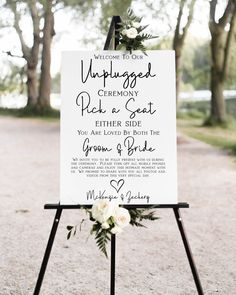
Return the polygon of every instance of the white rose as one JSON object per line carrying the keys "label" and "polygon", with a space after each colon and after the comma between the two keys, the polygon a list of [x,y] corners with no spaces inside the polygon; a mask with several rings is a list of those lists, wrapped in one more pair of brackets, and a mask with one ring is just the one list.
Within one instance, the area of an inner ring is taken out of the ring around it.
{"label": "white rose", "polygon": [[140,27],[140,23],[138,22],[134,22],[133,21],[132,26],[137,29],[138,28]]}
{"label": "white rose", "polygon": [[129,29],[126,31],[126,33],[127,37],[131,39],[135,39],[138,34],[138,33],[135,27],[134,29],[133,27]]}
{"label": "white rose", "polygon": [[109,222],[103,222],[101,225],[102,229],[108,229],[110,227],[108,223]]}
{"label": "white rose", "polygon": [[111,231],[112,234],[118,234],[122,232],[123,230],[118,226],[116,226],[112,228]]}
{"label": "white rose", "polygon": [[115,211],[115,213],[113,217],[114,219],[115,224],[119,227],[122,228],[127,227],[125,226],[129,225],[130,221],[130,215],[128,210],[124,208],[118,207]]}
{"label": "white rose", "polygon": [[123,29],[121,33],[123,34],[121,35],[126,35],[127,34],[127,30],[125,29]]}
{"label": "white rose", "polygon": [[109,200],[98,200],[93,204],[92,209],[92,217],[96,220],[102,224],[108,220],[114,213],[116,208],[116,205],[112,202],[107,201]]}

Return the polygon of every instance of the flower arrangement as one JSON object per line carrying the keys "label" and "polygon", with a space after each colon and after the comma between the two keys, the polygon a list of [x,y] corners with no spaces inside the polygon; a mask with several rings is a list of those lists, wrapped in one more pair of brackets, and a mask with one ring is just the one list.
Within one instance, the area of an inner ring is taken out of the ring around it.
{"label": "flower arrangement", "polygon": [[128,9],[127,14],[127,19],[126,19],[119,24],[120,25],[119,32],[120,37],[119,40],[120,44],[117,46],[117,50],[126,50],[132,53],[132,50],[141,50],[146,56],[146,48],[143,43],[146,40],[157,38],[157,36],[153,36],[150,34],[143,33],[143,29],[144,30],[149,26],[147,25],[141,26],[142,17],[137,17],[134,13],[132,9]]}
{"label": "flower arrangement", "polygon": [[[84,208],[89,216],[89,220],[93,223],[90,234],[95,234],[96,243],[98,247],[106,257],[108,257],[106,248],[107,244],[110,240],[112,234],[118,234],[122,232],[124,228],[130,224],[133,226],[142,227],[146,227],[141,223],[143,219],[144,220],[155,220],[159,217],[154,216],[154,212],[146,209],[126,209],[120,206],[116,203],[111,201],[101,199],[96,201],[93,205],[91,209]],[[73,226],[67,226],[68,233],[67,234],[67,239],[70,239],[72,235],[76,235],[78,225]],[[85,220],[83,219],[80,224],[80,231],[82,224]]]}

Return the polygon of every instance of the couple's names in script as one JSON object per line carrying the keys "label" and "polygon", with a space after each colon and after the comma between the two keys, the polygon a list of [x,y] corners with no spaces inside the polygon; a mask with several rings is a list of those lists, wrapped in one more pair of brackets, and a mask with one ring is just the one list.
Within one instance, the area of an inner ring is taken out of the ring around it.
{"label": "couple's names in script", "polygon": [[132,203],[133,201],[142,200],[148,204],[150,203],[151,196],[147,195],[148,194],[143,194],[139,192],[133,192],[130,190],[125,193],[115,194],[110,194],[105,191],[107,190],[105,190],[96,192],[95,189],[90,189],[87,193],[86,191],[86,196],[87,200],[91,200],[94,201],[100,199],[105,199],[110,201],[115,200],[122,200],[120,201],[125,202],[128,204]]}

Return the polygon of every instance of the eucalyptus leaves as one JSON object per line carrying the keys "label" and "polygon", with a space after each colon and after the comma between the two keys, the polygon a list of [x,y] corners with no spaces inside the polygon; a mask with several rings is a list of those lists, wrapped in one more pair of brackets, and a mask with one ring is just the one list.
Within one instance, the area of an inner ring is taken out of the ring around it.
{"label": "eucalyptus leaves", "polygon": [[147,25],[143,26],[141,25],[142,17],[139,17],[135,16],[135,15],[131,9],[129,9],[127,13],[127,19],[121,22],[119,31],[120,35],[119,42],[121,43],[117,46],[117,50],[128,50],[131,54],[133,50],[141,50],[145,55],[146,53],[146,48],[143,43],[146,40],[157,38],[157,36],[153,36],[150,34],[143,33],[143,29],[144,30],[149,26]]}
{"label": "eucalyptus leaves", "polygon": [[[129,209],[129,210],[119,206],[117,203],[110,201],[100,199],[102,200],[98,200],[93,204],[92,209],[85,209],[89,216],[89,220],[94,223],[93,224],[90,232],[91,236],[94,233],[97,246],[104,254],[107,258],[107,250],[106,248],[107,244],[110,240],[112,234],[118,234],[122,232],[126,226],[130,225],[140,227],[146,227],[140,223],[144,220],[155,220],[159,218],[154,216],[154,212],[148,211],[145,209]],[[71,235],[75,235],[77,232],[77,225],[75,226],[67,226],[68,233],[67,235],[67,239],[70,239]],[[80,231],[82,223],[86,220],[82,220],[80,224]]]}

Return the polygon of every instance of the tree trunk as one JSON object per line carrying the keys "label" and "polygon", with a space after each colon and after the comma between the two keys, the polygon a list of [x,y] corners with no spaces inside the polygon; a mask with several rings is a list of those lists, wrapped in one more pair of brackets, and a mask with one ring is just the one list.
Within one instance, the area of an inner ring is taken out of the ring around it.
{"label": "tree trunk", "polygon": [[[236,15],[236,6],[234,0],[229,0],[222,17],[219,18],[218,22],[216,22],[216,7],[218,3],[218,0],[210,0],[210,12],[209,27],[211,35],[211,60],[212,64],[211,71],[211,82],[210,86],[211,92],[211,114],[209,119],[207,122],[215,125],[225,123],[227,118],[226,117],[226,113],[224,97],[223,93],[224,87],[224,82],[226,79],[229,66],[230,58],[231,44],[233,39],[235,23]],[[228,23],[229,25],[229,30],[225,30]]]}
{"label": "tree trunk", "polygon": [[54,34],[54,20],[52,10],[52,0],[47,0],[45,6],[44,28],[43,31],[43,46],[42,53],[41,74],[40,79],[39,94],[38,103],[39,107],[43,109],[46,108],[50,108],[50,103],[51,81],[51,76],[50,72],[51,60],[51,44],[52,38]]}
{"label": "tree trunk", "polygon": [[224,88],[224,84],[222,78],[221,80],[221,75],[215,70],[214,65],[211,70],[211,119],[212,123],[221,124],[225,122],[226,120],[225,102],[223,92]]}
{"label": "tree trunk", "polygon": [[224,59],[224,31],[222,28],[216,27],[214,32],[212,32],[211,47],[212,62],[210,87],[211,91],[211,121],[217,124],[218,123],[220,124],[225,122],[226,118],[226,114],[224,97],[223,92],[224,88],[223,69],[222,67]]}
{"label": "tree trunk", "polygon": [[37,76],[36,67],[34,67],[27,65],[27,95],[28,97],[27,106],[32,107],[36,106],[38,97],[38,93]]}
{"label": "tree trunk", "polygon": [[[187,34],[189,28],[193,18],[194,5],[195,5],[196,0],[191,0],[188,6],[186,0],[181,0],[179,3],[179,10],[175,30],[173,42],[173,50],[175,50],[175,54],[176,78],[176,105],[177,103],[178,105],[181,76],[181,58],[184,44]],[[187,22],[183,28],[181,30],[181,24],[185,6],[187,7],[187,5],[189,10],[188,13]]]}
{"label": "tree trunk", "polygon": [[32,107],[37,105],[38,94],[37,75],[37,68],[39,51],[40,39],[40,28],[39,26],[40,22],[40,18],[38,13],[36,0],[28,1],[29,8],[32,21],[33,25],[33,44],[31,48],[26,44],[21,27],[20,28],[21,17],[18,5],[21,5],[17,1],[7,0],[6,4],[11,10],[14,15],[14,27],[19,38],[21,45],[22,53],[22,57],[26,60],[27,66],[27,72],[26,70],[27,78],[27,93],[28,97],[27,108],[28,106]]}
{"label": "tree trunk", "polygon": [[176,78],[176,103],[178,103],[179,99],[180,84],[181,78],[181,53],[182,47],[180,50],[176,48],[178,47],[176,45],[175,52],[175,62]]}

